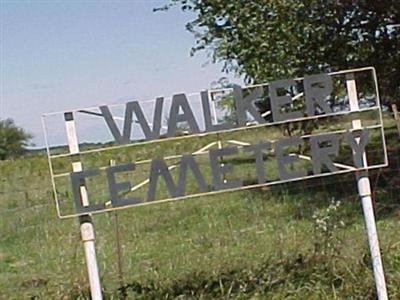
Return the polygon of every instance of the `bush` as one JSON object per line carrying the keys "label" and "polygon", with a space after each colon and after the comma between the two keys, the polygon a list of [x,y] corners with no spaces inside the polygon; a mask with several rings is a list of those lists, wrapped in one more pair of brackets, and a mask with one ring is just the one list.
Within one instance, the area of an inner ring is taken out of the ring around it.
{"label": "bush", "polygon": [[4,159],[14,158],[22,154],[26,151],[25,147],[27,146],[29,141],[33,136],[28,133],[23,129],[17,126],[12,119],[6,119],[4,120],[0,120],[0,160],[6,160]]}

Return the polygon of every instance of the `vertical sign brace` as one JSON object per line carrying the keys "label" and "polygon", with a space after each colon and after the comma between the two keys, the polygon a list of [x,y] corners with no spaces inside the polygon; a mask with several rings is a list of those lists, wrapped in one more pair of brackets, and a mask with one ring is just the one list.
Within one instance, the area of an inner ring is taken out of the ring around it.
{"label": "vertical sign brace", "polygon": [[[98,267],[96,258],[94,230],[91,217],[90,215],[79,216],[80,229],[82,241],[84,248],[89,280],[91,295],[92,300],[102,300],[102,296],[100,280]],[[72,112],[66,112],[64,115],[68,143],[70,154],[79,155],[79,146],[76,131],[74,117]],[[83,206],[89,205],[86,187],[83,183],[80,187],[80,193]],[[73,172],[78,172],[84,170],[81,161],[73,161],[72,166]]]}
{"label": "vertical sign brace", "polygon": [[[371,191],[370,182],[367,171],[363,170],[357,174],[357,181],[358,191],[360,196],[368,238],[369,245],[376,287],[379,300],[386,300],[388,299],[382,261],[381,257],[379,244],[371,196]],[[359,111],[358,98],[355,79],[353,73],[346,74],[346,85],[349,97],[350,111]],[[357,119],[352,121],[352,125],[353,129],[362,129],[361,120]],[[366,154],[364,151],[363,156],[363,167],[367,167],[367,161]]]}
{"label": "vertical sign brace", "polygon": [[[119,279],[119,283],[121,287],[124,286],[124,279],[123,274],[122,259],[121,238],[119,228],[119,223],[118,212],[116,209],[113,213],[114,217],[114,224],[116,239],[117,255],[118,271]],[[116,163],[115,159],[111,159],[110,162],[110,166],[114,166],[117,164]]]}

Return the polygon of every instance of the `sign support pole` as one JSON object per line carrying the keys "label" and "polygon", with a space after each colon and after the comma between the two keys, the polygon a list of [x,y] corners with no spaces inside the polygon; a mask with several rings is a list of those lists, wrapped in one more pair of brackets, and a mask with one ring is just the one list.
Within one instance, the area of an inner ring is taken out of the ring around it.
{"label": "sign support pole", "polygon": [[[367,233],[375,282],[377,294],[379,300],[387,300],[388,298],[385,280],[383,265],[381,257],[377,231],[372,202],[370,181],[366,170],[360,172],[356,175],[358,191],[360,196],[364,217],[365,225]],[[346,74],[346,84],[349,98],[350,110],[355,111],[359,110],[358,98],[355,79],[353,73]],[[353,129],[362,129],[361,120],[352,120]],[[367,159],[364,151],[363,158],[363,164],[365,168],[367,165]]]}
{"label": "sign support pole", "polygon": [[395,119],[398,132],[398,133],[400,139],[400,116],[398,111],[397,106],[396,104],[392,104],[392,111],[394,115],[394,119]]}
{"label": "sign support pole", "polygon": [[[86,262],[91,294],[91,299],[96,300],[102,300],[101,286],[95,248],[95,240],[94,229],[91,216],[89,215],[84,215],[79,217],[80,231],[85,254],[85,258]],[[79,145],[76,132],[74,117],[72,112],[66,112],[64,116],[67,135],[69,150],[71,154],[75,154],[79,158]],[[83,182],[80,188],[81,199],[83,206],[89,205],[86,187]],[[73,172],[78,172],[83,170],[82,164],[79,160],[75,160],[72,164]]]}

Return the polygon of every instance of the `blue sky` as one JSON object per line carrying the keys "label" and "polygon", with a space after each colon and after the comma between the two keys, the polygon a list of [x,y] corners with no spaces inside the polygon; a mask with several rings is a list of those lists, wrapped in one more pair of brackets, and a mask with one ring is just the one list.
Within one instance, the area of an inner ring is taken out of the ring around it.
{"label": "blue sky", "polygon": [[[210,87],[211,82],[228,75],[221,72],[222,65],[213,65],[204,53],[199,53],[193,57],[189,56],[190,49],[194,44],[194,37],[185,30],[185,24],[195,16],[189,13],[183,13],[176,7],[167,12],[153,12],[153,8],[163,6],[167,1],[43,1],[0,1],[1,34],[0,38],[1,56],[1,88],[0,119],[10,117],[34,135],[33,141],[38,147],[43,146],[43,137],[40,118],[42,113],[92,106],[102,103],[123,103],[129,99],[146,100],[162,95],[167,96],[180,92],[196,92]],[[239,79],[228,76],[231,80],[240,83]]]}

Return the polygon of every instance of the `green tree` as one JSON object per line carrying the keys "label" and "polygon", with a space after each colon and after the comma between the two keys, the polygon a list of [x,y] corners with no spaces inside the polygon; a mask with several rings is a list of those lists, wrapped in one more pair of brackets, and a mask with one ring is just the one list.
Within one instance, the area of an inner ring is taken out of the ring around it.
{"label": "green tree", "polygon": [[159,9],[165,10],[177,4],[184,11],[193,11],[197,16],[185,26],[196,37],[196,44],[192,49],[192,53],[201,50],[208,50],[213,60],[224,62],[224,71],[244,75],[247,83],[262,82],[285,78],[290,78],[318,72],[326,72],[363,66],[374,66],[377,71],[383,102],[387,104],[396,102],[400,106],[400,24],[400,1],[396,0],[391,1],[305,0],[251,0],[247,1],[237,0],[170,0],[170,4]]}
{"label": "green tree", "polygon": [[5,159],[17,157],[25,152],[25,148],[28,144],[28,141],[33,137],[23,129],[15,125],[14,121],[11,119],[6,119],[4,120],[0,120],[0,160],[5,160]]}

